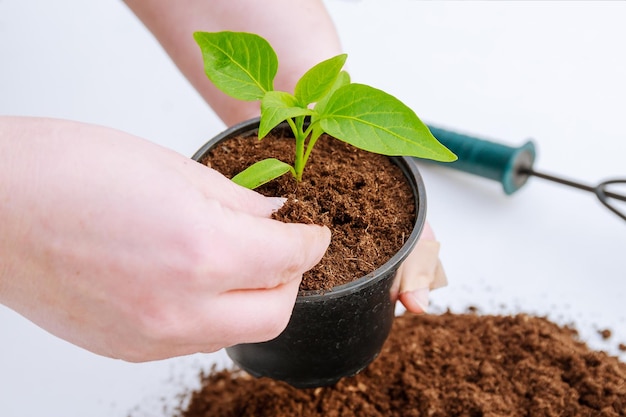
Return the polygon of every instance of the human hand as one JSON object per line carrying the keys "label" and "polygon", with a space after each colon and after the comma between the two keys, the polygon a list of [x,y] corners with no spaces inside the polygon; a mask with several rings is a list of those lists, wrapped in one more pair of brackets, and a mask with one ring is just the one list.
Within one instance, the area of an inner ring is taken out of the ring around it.
{"label": "human hand", "polygon": [[0,168],[3,185],[0,189],[0,301],[57,336],[98,354],[133,361],[146,361],[199,352],[210,352],[236,343],[266,341],[278,335],[288,323],[303,272],[317,264],[331,240],[329,230],[320,226],[282,223],[268,218],[277,205],[272,199],[240,187],[214,171],[172,151],[124,133],[100,127],[62,121],[21,118],[0,118],[0,152],[6,162]]}
{"label": "human hand", "polygon": [[447,278],[440,261],[438,257],[439,251],[439,242],[437,242],[432,229],[428,223],[426,223],[419,240],[415,247],[399,268],[396,275],[396,281],[399,286],[398,293],[398,298],[408,311],[415,313],[426,313],[429,305],[429,293],[430,291],[447,285]]}

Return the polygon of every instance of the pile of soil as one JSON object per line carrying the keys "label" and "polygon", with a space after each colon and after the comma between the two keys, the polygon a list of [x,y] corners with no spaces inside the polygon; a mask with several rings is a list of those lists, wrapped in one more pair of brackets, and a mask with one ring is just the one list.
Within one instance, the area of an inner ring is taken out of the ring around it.
{"label": "pile of soil", "polygon": [[[275,217],[280,221],[327,225],[332,233],[331,243],[321,262],[303,276],[300,290],[325,290],[357,279],[375,270],[391,258],[402,246],[412,231],[415,221],[415,199],[402,171],[388,157],[363,151],[345,143],[324,135],[317,142],[305,168],[303,181],[298,183],[289,173],[255,190],[267,196],[281,196],[289,199]],[[281,136],[269,136],[260,141],[255,134],[236,137],[220,143],[200,162],[215,169],[230,178],[259,160],[272,157],[292,164],[295,151],[295,141],[288,130],[278,130]]]}
{"label": "pile of soil", "polygon": [[575,329],[557,325],[544,318],[525,315],[503,316],[446,313],[441,315],[406,315],[396,318],[391,334],[380,355],[367,369],[355,376],[341,380],[335,386],[310,389],[296,389],[284,383],[265,378],[256,379],[235,370],[223,370],[202,376],[201,388],[192,394],[189,404],[176,417],[277,416],[427,416],[433,417],[456,416],[626,416],[626,364],[602,352],[593,351],[577,339]]}

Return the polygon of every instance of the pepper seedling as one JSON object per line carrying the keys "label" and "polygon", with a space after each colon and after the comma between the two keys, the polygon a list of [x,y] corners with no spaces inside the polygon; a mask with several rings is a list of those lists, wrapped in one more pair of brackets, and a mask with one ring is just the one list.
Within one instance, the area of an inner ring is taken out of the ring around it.
{"label": "pepper seedling", "polygon": [[427,127],[411,109],[392,95],[364,84],[352,83],[348,74],[343,68],[347,55],[342,54],[318,63],[305,73],[297,83],[293,93],[274,90],[273,84],[278,68],[278,57],[267,40],[254,33],[224,31],[220,32],[194,32],[194,38],[202,51],[205,74],[219,90],[236,99],[247,101],[260,101],[261,113],[258,135],[260,141],[274,128],[286,120],[295,138],[295,154],[293,166],[275,158],[259,161],[233,177],[233,181],[248,188],[256,188],[290,171],[297,181],[302,180],[304,170],[316,141],[325,133],[332,137],[367,151],[390,156],[410,156],[448,162],[456,160],[456,156],[435,139]]}

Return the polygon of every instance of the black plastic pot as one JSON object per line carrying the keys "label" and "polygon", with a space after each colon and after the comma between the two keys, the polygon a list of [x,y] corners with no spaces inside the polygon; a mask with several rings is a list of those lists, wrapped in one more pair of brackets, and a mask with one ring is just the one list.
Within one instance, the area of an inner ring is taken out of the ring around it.
{"label": "black plastic pot", "polygon": [[[390,157],[403,171],[413,191],[415,199],[416,217],[414,229],[399,252],[378,269],[356,280],[325,292],[301,291],[297,298],[288,326],[277,338],[267,342],[235,345],[226,349],[229,356],[242,369],[257,377],[263,376],[284,381],[298,388],[304,388],[331,385],[343,377],[354,375],[363,369],[376,358],[389,334],[393,320],[397,295],[393,291],[395,274],[399,266],[409,253],[417,241],[424,225],[426,214],[426,197],[424,185],[414,160],[406,157]],[[228,129],[205,144],[192,158],[198,161],[216,144],[233,136],[256,133],[260,119],[253,119]]]}

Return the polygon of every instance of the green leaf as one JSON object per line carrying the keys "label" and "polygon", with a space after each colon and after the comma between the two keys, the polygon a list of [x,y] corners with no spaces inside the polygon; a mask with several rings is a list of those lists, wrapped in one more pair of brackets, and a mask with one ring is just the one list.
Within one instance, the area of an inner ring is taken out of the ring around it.
{"label": "green leaf", "polygon": [[223,92],[237,99],[248,101],[260,100],[267,91],[273,90],[273,82],[278,66],[278,60],[275,52],[268,42],[260,36],[251,33],[223,31],[224,32],[194,32],[194,38],[202,51],[205,72],[208,78]]}
{"label": "green leaf", "polygon": [[274,158],[269,158],[255,163],[233,177],[232,181],[241,186],[251,189],[256,188],[293,170],[292,166]]}
{"label": "green leaf", "polygon": [[317,64],[307,71],[296,84],[294,92],[296,99],[305,105],[316,102],[324,96],[333,86],[347,58],[347,54],[341,54]]}
{"label": "green leaf", "polygon": [[335,91],[351,82],[349,73],[345,71],[341,71],[335,81],[333,85],[326,95],[319,100],[314,107],[314,110],[318,113],[323,114],[325,111],[325,107]]}
{"label": "green leaf", "polygon": [[320,115],[320,126],[330,135],[354,146],[371,152],[393,156],[410,156],[449,162],[456,160],[456,156],[449,150],[436,140],[428,128],[411,109],[396,98],[380,90],[361,84],[349,84],[338,89],[329,100],[325,108],[324,114]]}
{"label": "green leaf", "polygon": [[261,104],[261,118],[258,136],[260,140],[264,137],[276,126],[289,118],[309,115],[313,112],[305,107],[299,107],[299,103],[295,97],[289,93],[278,91],[269,91],[263,98]]}

